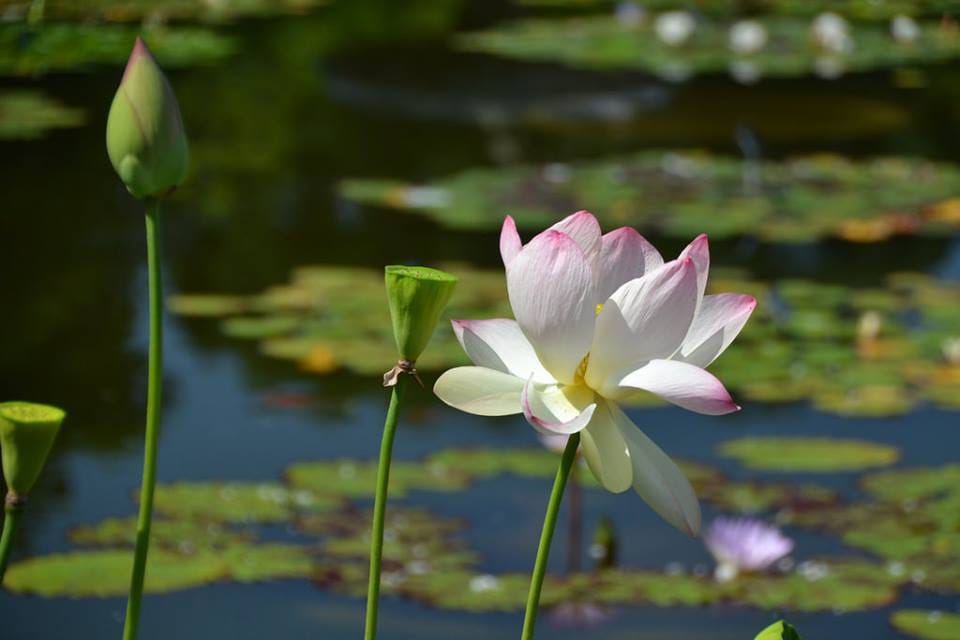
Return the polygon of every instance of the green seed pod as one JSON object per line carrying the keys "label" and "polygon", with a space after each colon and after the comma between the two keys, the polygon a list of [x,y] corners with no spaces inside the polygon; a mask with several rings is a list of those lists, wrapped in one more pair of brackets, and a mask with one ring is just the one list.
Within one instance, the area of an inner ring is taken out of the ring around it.
{"label": "green seed pod", "polygon": [[456,277],[442,271],[426,267],[388,266],[384,269],[387,293],[395,338],[401,360],[415,362],[424,350],[432,335],[442,313],[450,299],[457,281]]}
{"label": "green seed pod", "polygon": [[4,476],[9,491],[23,498],[28,495],[42,470],[65,415],[64,411],[53,406],[23,402],[5,402],[0,405],[0,449]]}
{"label": "green seed pod", "polygon": [[186,177],[189,161],[188,144],[176,98],[168,81],[147,47],[139,37],[129,58],[122,80],[110,108],[106,136],[108,155],[116,171],[132,195],[139,199],[156,198],[165,195],[180,185]]}

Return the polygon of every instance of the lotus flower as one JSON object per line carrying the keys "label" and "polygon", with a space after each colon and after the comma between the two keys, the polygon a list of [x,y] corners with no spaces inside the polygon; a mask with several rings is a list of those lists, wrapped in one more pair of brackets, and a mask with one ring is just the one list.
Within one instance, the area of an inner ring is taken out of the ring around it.
{"label": "lotus flower", "polygon": [[778,528],[756,519],[746,518],[728,518],[720,517],[713,521],[704,536],[704,543],[717,562],[716,576],[719,581],[729,581],[742,572],[750,572],[763,571],[790,553],[794,545],[793,541],[782,534]]}
{"label": "lotus flower", "polygon": [[454,333],[475,365],[447,370],[436,382],[435,393],[448,405],[476,415],[497,416],[523,413],[528,422],[540,432],[568,435],[581,432],[581,451],[595,477],[611,492],[621,492],[633,486],[655,511],[679,529],[694,536],[700,528],[700,508],[689,482],[665,453],[633,424],[617,404],[649,391],[683,408],[713,416],[739,410],[720,381],[704,369],[733,341],[757,304],[752,296],[732,294],[704,295],[709,263],[707,236],[697,237],[676,259],[666,263],[656,249],[633,229],[624,227],[602,236],[595,216],[584,211],[571,215],[523,245],[511,217],[505,219],[499,244],[506,269],[508,295],[516,319],[454,320]]}

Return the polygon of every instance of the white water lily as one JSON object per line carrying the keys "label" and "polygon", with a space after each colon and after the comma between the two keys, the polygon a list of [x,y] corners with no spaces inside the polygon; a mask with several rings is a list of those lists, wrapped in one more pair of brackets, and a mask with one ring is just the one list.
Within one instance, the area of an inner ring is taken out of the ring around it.
{"label": "white water lily", "polygon": [[732,51],[740,55],[750,55],[758,52],[766,46],[768,39],[767,31],[763,24],[755,20],[740,20],[732,25],[729,32],[729,45]]}
{"label": "white water lily", "polygon": [[685,44],[693,34],[696,29],[696,20],[693,15],[685,11],[669,11],[658,16],[655,21],[654,28],[658,38],[668,46],[679,46]]}
{"label": "white water lily", "polygon": [[757,303],[752,296],[733,294],[704,295],[709,265],[707,236],[697,237],[676,259],[666,263],[656,249],[632,228],[620,228],[603,236],[595,216],[582,210],[539,234],[524,247],[511,217],[505,220],[499,245],[506,269],[508,294],[515,318],[453,322],[455,333],[475,365],[447,370],[436,382],[435,393],[448,405],[476,415],[498,416],[522,413],[539,432],[566,435],[581,433],[581,451],[595,477],[610,491],[621,492],[632,486],[662,517],[681,530],[695,536],[700,527],[700,509],[692,487],[671,459],[630,420],[617,404],[639,394],[651,392],[681,407],[703,414],[718,415],[739,410],[722,383],[704,368],[723,352],[743,327]]}

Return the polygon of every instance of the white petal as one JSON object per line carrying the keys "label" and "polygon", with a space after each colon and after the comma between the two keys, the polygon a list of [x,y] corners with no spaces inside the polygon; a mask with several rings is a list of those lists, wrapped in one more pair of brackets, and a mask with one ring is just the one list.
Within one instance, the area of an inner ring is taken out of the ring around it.
{"label": "white petal", "polygon": [[523,380],[533,377],[534,382],[547,384],[556,382],[539,361],[533,348],[524,335],[516,321],[508,319],[493,319],[489,320],[452,320],[455,335],[474,364],[480,366],[511,374]]}
{"label": "white petal", "polygon": [[698,290],[697,305],[698,307],[704,295],[709,273],[710,260],[708,235],[702,234],[694,239],[679,255],[678,259],[691,258],[696,266],[698,286]]}
{"label": "white petal", "polygon": [[720,381],[710,373],[694,365],[673,360],[652,360],[647,364],[625,376],[620,382],[621,386],[641,389],[651,392],[676,405],[695,412],[708,415],[721,415],[737,411],[741,408],[734,403],[728,392]]}
{"label": "white petal", "polygon": [[698,500],[692,487],[687,479],[672,460],[651,440],[613,403],[609,403],[611,413],[628,447],[633,468],[633,488],[659,515],[676,528],[692,536],[698,535],[701,524],[701,514]]}
{"label": "white petal", "polygon": [[515,222],[511,216],[507,216],[502,226],[500,238],[500,250],[505,268],[522,249],[522,243],[517,230]]}
{"label": "white petal", "polygon": [[585,428],[590,421],[596,409],[592,392],[583,387],[552,385],[545,387],[535,385],[530,379],[523,388],[521,396],[521,403],[524,415],[528,422],[541,433],[569,435],[580,431]]}
{"label": "white petal", "polygon": [[623,227],[603,235],[601,241],[601,251],[597,269],[597,301],[601,303],[611,296],[620,286],[629,281],[642,276],[662,266],[664,262],[659,251],[634,229],[629,227]]}
{"label": "white petal", "polygon": [[569,236],[580,246],[592,266],[601,253],[601,228],[595,217],[589,211],[578,211],[553,225],[548,229],[561,232]]}
{"label": "white petal", "polygon": [[753,296],[737,294],[719,294],[705,296],[679,353],[675,355],[674,359],[705,367],[714,361],[729,345],[740,332],[758,303]]}
{"label": "white petal", "polygon": [[695,313],[697,280],[695,268],[691,258],[668,263],[651,273],[627,283],[617,290],[604,305],[597,320],[586,376],[587,384],[606,397],[610,397],[625,374],[656,358],[667,358],[677,351],[687,333]]}
{"label": "white petal", "polygon": [[630,488],[633,478],[633,469],[625,440],[611,414],[606,401],[601,401],[589,424],[581,433],[581,451],[592,473],[607,490],[617,494]]}
{"label": "white petal", "polygon": [[540,234],[521,250],[507,268],[507,285],[510,302],[519,326],[534,348],[541,363],[558,381],[569,384],[574,381],[576,371],[590,347],[596,315],[593,288],[593,275],[582,250],[570,237],[558,231],[549,230]]}
{"label": "white petal", "polygon": [[520,397],[524,386],[524,381],[509,374],[482,367],[459,367],[447,371],[440,376],[434,387],[434,393],[446,404],[471,414],[487,416],[498,416],[518,414],[522,412]]}

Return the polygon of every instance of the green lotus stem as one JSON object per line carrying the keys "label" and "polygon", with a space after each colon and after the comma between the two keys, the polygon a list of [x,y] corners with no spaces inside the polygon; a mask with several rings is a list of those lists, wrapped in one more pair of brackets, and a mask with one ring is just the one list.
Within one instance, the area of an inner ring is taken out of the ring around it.
{"label": "green lotus stem", "polygon": [[370,566],[364,639],[375,640],[378,614],[385,517],[393,443],[398,421],[400,406],[410,375],[400,375],[392,389],[391,398],[384,426],[380,452],[372,527],[371,538]]}
{"label": "green lotus stem", "polygon": [[543,583],[546,572],[551,543],[556,528],[560,506],[567,482],[574,464],[580,440],[580,433],[575,433],[569,437],[554,482],[548,504],[530,585],[527,602],[521,640],[532,640],[534,636],[534,630]]}
{"label": "green lotus stem", "polygon": [[162,302],[160,217],[159,200],[147,199],[145,205],[150,318],[148,368],[148,387],[144,462],[133,569],[131,578],[124,630],[123,640],[134,640],[137,635],[149,544],[156,477],[157,452],[161,417],[162,371]]}
{"label": "green lotus stem", "polygon": [[2,584],[12,548],[13,541],[18,524],[19,517],[22,511],[22,503],[8,500],[5,509],[5,516],[2,534],[0,537],[0,584]]}

